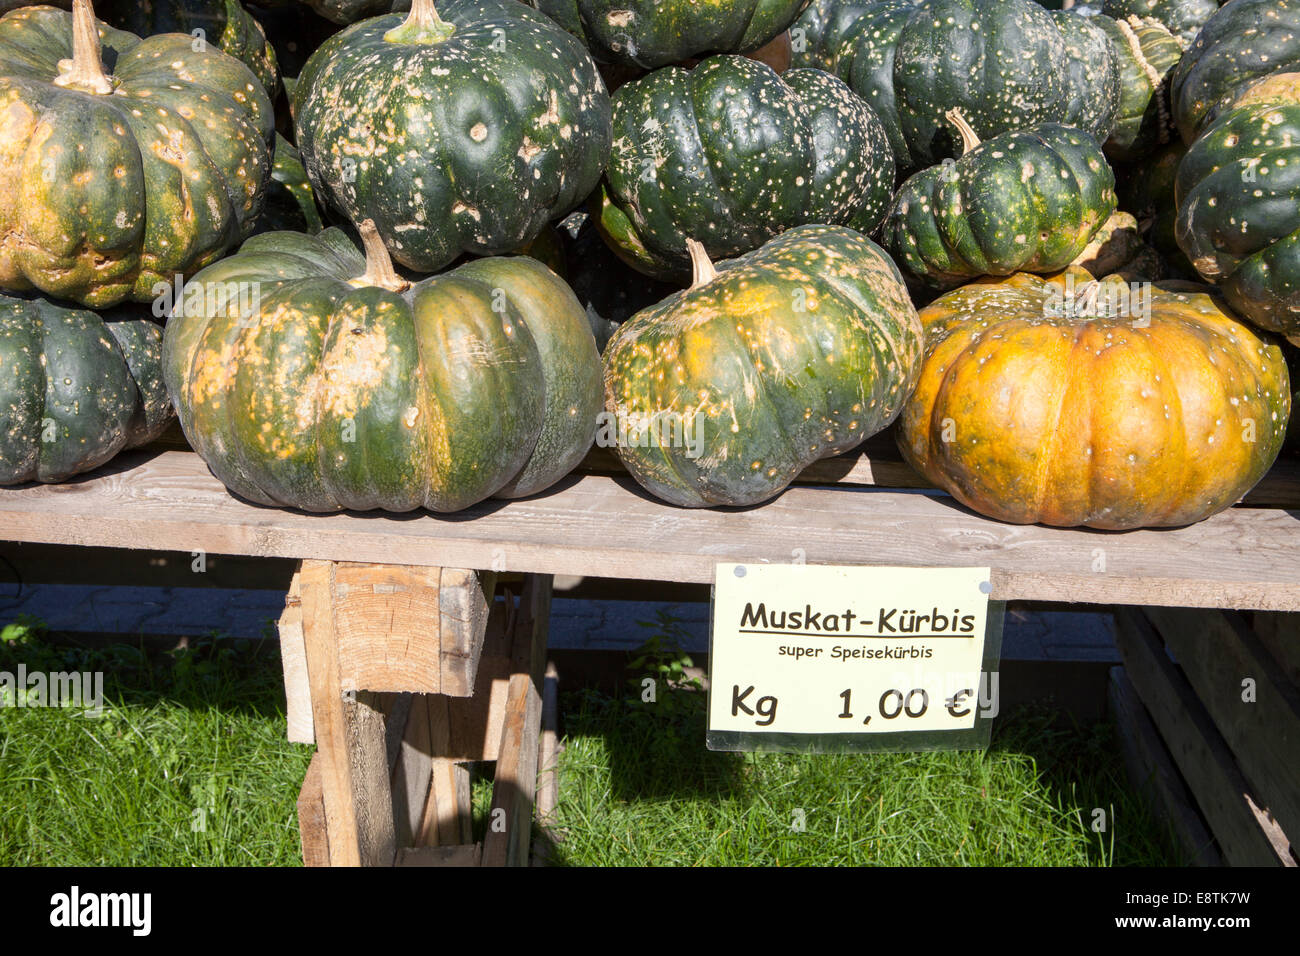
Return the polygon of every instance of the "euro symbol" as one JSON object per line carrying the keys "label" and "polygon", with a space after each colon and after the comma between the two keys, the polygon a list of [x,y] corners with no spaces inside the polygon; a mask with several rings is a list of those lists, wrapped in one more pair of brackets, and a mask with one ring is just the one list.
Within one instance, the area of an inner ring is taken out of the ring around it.
{"label": "euro symbol", "polygon": [[963,717],[971,713],[970,708],[963,705],[965,700],[974,694],[974,689],[966,689],[959,691],[946,701],[946,708],[949,714],[954,717]]}

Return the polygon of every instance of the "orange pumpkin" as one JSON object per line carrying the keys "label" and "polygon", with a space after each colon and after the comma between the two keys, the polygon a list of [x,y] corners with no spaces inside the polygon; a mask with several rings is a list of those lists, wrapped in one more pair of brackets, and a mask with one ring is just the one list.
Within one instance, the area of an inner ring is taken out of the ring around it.
{"label": "orange pumpkin", "polygon": [[1177,282],[1130,286],[1113,277],[1097,281],[1079,268],[1048,278],[1027,274],[978,281],[947,293],[920,312],[927,344],[919,384],[900,417],[899,445],[908,463],[971,509],[1006,522],[1117,529],[1186,525],[1231,506],[1263,476],[1280,450],[1290,410],[1290,387],[1282,352],[1232,316],[1207,286]]}

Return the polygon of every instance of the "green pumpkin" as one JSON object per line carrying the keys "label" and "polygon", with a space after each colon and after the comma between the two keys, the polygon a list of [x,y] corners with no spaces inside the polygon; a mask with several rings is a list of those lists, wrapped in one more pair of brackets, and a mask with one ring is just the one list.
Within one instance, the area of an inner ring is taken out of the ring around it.
{"label": "green pumpkin", "polygon": [[1232,0],[1216,12],[1205,24],[1176,67],[1172,77],[1171,98],[1175,122],[1185,143],[1191,145],[1207,121],[1207,116],[1224,101],[1234,98],[1241,88],[1268,74],[1300,65],[1300,0]]}
{"label": "green pumpkin", "polygon": [[691,0],[622,0],[616,4],[606,0],[524,0],[581,39],[599,61],[651,69],[712,53],[744,53],[759,49],[788,28],[808,0],[711,0],[705,4]]}
{"label": "green pumpkin", "polygon": [[916,173],[899,189],[882,228],[882,243],[904,270],[924,286],[946,288],[982,275],[1008,275],[1021,271],[1044,273],[1058,271],[1074,260],[1115,210],[1114,175],[1095,140],[1080,130],[1051,123],[1032,130],[1007,132],[981,143],[956,110],[950,118],[968,145],[961,158]]}
{"label": "green pumpkin", "polygon": [[1178,216],[1175,228],[1177,243],[1203,278],[1215,283],[1237,313],[1264,328],[1281,333],[1300,345],[1300,103],[1279,104],[1257,103],[1228,110],[1202,131],[1179,165],[1176,186]]}
{"label": "green pumpkin", "polygon": [[635,268],[658,278],[685,280],[691,274],[685,239],[698,239],[713,258],[751,251],[781,231],[803,223],[850,224],[863,233],[875,229],[889,201],[895,170],[884,130],[874,113],[838,79],[817,69],[791,70],[779,76],[767,65],[739,56],[716,56],[689,70],[667,67],[621,87],[614,96],[614,147],[604,185],[598,225],[614,250]]}
{"label": "green pumpkin", "polygon": [[313,234],[320,232],[324,227],[311,185],[296,148],[277,133],[275,139],[273,167],[264,210],[257,228],[257,232],[292,231]]}
{"label": "green pumpkin", "polygon": [[363,19],[382,15],[398,10],[409,10],[409,0],[346,0],[257,0],[268,8],[285,9],[309,8],[316,15],[337,24],[346,25],[355,23]]}
{"label": "green pumpkin", "polygon": [[1103,143],[1114,129],[1121,99],[1121,66],[1119,54],[1098,18],[1082,16],[1069,11],[1052,11],[1052,16],[1065,41],[1066,55],[1062,71],[1065,82],[1066,100],[1063,112],[1052,120],[1082,130]]}
{"label": "green pumpkin", "polygon": [[354,223],[373,219],[396,262],[427,273],[446,267],[465,251],[479,256],[508,252],[530,243],[549,221],[573,208],[595,188],[605,164],[610,144],[610,103],[594,62],[580,44],[545,17],[511,0],[438,0],[418,0],[407,19],[394,15],[363,21],[330,38],[311,58],[294,88],[294,113],[298,147],[318,198]]}
{"label": "green pumpkin", "polygon": [[161,374],[162,327],[140,315],[141,308],[113,310],[101,316],[89,310],[68,308],[36,296],[22,298],[0,295],[0,390],[0,408],[5,426],[0,432],[0,486],[32,481],[59,482],[104,464],[122,450],[151,442],[163,432],[174,416]]}
{"label": "green pumpkin", "polygon": [[[73,14],[46,7],[23,8],[0,18],[0,237],[0,289],[41,292],[96,307],[153,299],[153,287],[216,260],[252,232],[261,209],[270,172],[273,113],[266,91],[244,64],[216,49],[194,52],[189,35],[167,34],[141,39],[96,22],[87,0],[78,0]],[[101,64],[101,43],[113,73],[106,75]]]}
{"label": "green pumpkin", "polygon": [[1156,21],[1143,21],[1134,17],[1127,20],[1115,20],[1099,15],[1094,20],[1110,37],[1120,68],[1120,102],[1112,132],[1104,144],[1106,155],[1114,162],[1132,162],[1150,154],[1169,141],[1174,132],[1168,100],[1169,79],[1183,52],[1183,42]]}
{"label": "green pumpkin", "polygon": [[1187,43],[1192,43],[1202,26],[1219,10],[1219,0],[1105,0],[1102,13],[1117,20],[1122,20],[1132,17],[1154,20]]}
{"label": "green pumpkin", "polygon": [[805,225],[789,230],[752,253],[713,268],[699,245],[693,242],[694,285],[629,319],[613,336],[604,353],[606,414],[597,443],[614,446],[629,471],[646,490],[671,503],[689,507],[756,504],[777,495],[810,463],[852,448],[892,422],[914,385],[922,343],[919,320],[895,265],[873,242],[843,226]]}
{"label": "green pumpkin", "polygon": [[271,97],[275,96],[279,82],[276,58],[262,25],[236,0],[98,0],[97,13],[109,25],[141,36],[168,33],[196,34],[242,62],[252,70]]}
{"label": "green pumpkin", "polygon": [[543,490],[568,473],[591,446],[601,401],[599,356],[585,314],[561,278],[526,256],[479,259],[413,285],[396,275],[372,223],[361,227],[367,258],[336,228],[312,237],[286,232],[256,235],[236,254],[206,269],[191,281],[200,293],[169,318],[164,344],[165,377],[189,442],[228,489],[253,502],[327,512],[342,509],[404,512],[424,507],[441,513],[460,510],[493,495],[518,498]]}
{"label": "green pumpkin", "polygon": [[943,118],[949,109],[959,109],[981,137],[987,136],[1055,121],[1078,126],[1104,139],[1118,104],[1119,90],[1115,58],[1095,27],[1074,13],[1053,13],[1028,0],[888,0],[867,5],[858,0],[814,0],[792,29],[796,65],[813,65],[832,70],[872,106],[884,123],[900,173],[908,174],[956,153],[960,142]]}

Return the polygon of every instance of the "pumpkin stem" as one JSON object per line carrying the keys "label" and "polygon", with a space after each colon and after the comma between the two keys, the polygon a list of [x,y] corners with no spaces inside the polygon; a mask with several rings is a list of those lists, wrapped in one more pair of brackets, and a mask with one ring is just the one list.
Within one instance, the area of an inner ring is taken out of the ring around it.
{"label": "pumpkin stem", "polygon": [[944,114],[951,124],[957,128],[962,140],[962,156],[980,145],[980,139],[959,109],[953,107]]}
{"label": "pumpkin stem", "polygon": [[59,61],[60,75],[53,80],[55,85],[91,93],[106,94],[113,92],[113,84],[103,70],[99,34],[91,0],[74,0],[72,14],[73,59]]}
{"label": "pumpkin stem", "polygon": [[359,276],[349,281],[354,286],[377,286],[390,291],[399,292],[406,290],[411,285],[395,272],[391,258],[373,220],[367,219],[358,226],[366,258],[366,270]]}
{"label": "pumpkin stem", "polygon": [[687,238],[686,243],[691,260],[693,277],[690,288],[696,288],[712,281],[718,274],[704,247],[699,241]]}
{"label": "pumpkin stem", "polygon": [[403,23],[384,34],[385,41],[399,43],[435,44],[443,42],[451,37],[455,32],[455,27],[440,18],[435,8],[433,0],[412,0],[410,11],[406,19]]}

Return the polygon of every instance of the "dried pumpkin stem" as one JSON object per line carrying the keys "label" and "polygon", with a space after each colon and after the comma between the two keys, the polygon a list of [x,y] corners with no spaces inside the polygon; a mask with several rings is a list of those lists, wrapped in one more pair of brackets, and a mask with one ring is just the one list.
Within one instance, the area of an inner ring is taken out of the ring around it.
{"label": "dried pumpkin stem", "polygon": [[435,8],[433,0],[412,0],[410,12],[403,23],[384,34],[385,41],[404,43],[433,44],[440,43],[450,38],[455,32],[455,26],[441,19]]}
{"label": "dried pumpkin stem", "polygon": [[73,56],[71,61],[60,61],[61,74],[53,80],[55,85],[92,93],[107,94],[113,91],[113,84],[103,70],[99,34],[91,0],[74,0],[72,14]]}
{"label": "dried pumpkin stem", "polygon": [[687,238],[686,243],[692,266],[693,275],[691,288],[696,288],[712,281],[718,274],[704,247],[699,241]]}
{"label": "dried pumpkin stem", "polygon": [[363,274],[351,280],[351,285],[362,286],[377,286],[390,291],[399,292],[409,288],[410,284],[396,273],[390,256],[373,220],[367,219],[358,226],[366,258],[366,269]]}
{"label": "dried pumpkin stem", "polygon": [[962,140],[962,156],[980,145],[980,138],[966,120],[960,109],[954,108],[946,111],[945,116],[953,126],[957,128]]}

